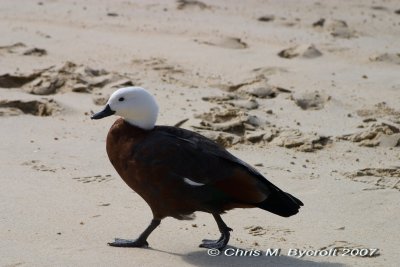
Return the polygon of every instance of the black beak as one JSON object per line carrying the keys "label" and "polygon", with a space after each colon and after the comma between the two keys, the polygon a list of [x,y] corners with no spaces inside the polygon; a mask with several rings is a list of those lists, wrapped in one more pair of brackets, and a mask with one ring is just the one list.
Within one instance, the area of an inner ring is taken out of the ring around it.
{"label": "black beak", "polygon": [[95,119],[95,120],[103,118],[115,114],[115,111],[111,110],[110,106],[107,104],[103,110],[92,115],[91,118],[91,119]]}

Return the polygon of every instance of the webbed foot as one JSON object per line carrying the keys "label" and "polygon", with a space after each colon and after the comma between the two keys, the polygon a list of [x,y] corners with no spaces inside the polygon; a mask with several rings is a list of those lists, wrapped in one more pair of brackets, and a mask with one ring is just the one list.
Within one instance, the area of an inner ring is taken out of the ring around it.
{"label": "webbed foot", "polygon": [[220,230],[221,230],[221,237],[217,240],[215,240],[203,239],[201,245],[200,243],[199,247],[210,249],[218,249],[220,250],[224,248],[228,243],[230,238],[230,234],[229,232],[233,230],[225,225],[223,225]]}
{"label": "webbed foot", "polygon": [[109,246],[118,247],[148,247],[149,245],[147,241],[146,241],[148,237],[155,228],[160,224],[161,220],[159,219],[154,219],[154,217],[150,224],[144,231],[136,240],[122,239],[116,238],[114,242],[108,243]]}
{"label": "webbed foot", "polygon": [[217,249],[221,250],[222,249],[226,246],[229,241],[230,237],[229,230],[227,233],[223,233],[220,238],[221,239],[216,240],[212,240],[204,239],[202,243],[198,246],[200,247],[210,249]]}
{"label": "webbed foot", "polygon": [[198,246],[202,248],[214,249],[218,249],[220,250],[224,248],[228,243],[231,235],[229,232],[233,230],[227,226],[226,225],[222,219],[218,214],[213,214],[214,218],[217,223],[219,230],[221,233],[221,237],[217,240],[215,240],[203,239],[203,242]]}

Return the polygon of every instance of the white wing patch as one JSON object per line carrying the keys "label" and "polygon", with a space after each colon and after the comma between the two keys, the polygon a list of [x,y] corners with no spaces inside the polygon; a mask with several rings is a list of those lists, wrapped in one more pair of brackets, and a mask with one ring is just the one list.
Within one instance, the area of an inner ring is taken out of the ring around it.
{"label": "white wing patch", "polygon": [[193,186],[201,186],[206,185],[202,183],[198,183],[193,181],[188,178],[185,178],[183,179],[185,183],[190,185]]}

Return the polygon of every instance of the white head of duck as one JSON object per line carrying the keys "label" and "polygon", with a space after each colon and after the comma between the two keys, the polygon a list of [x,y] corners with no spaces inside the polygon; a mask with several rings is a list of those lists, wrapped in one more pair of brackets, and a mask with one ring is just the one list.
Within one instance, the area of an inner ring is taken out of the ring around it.
{"label": "white head of duck", "polygon": [[122,117],[130,124],[146,130],[150,130],[154,128],[157,119],[159,108],[155,98],[148,91],[141,87],[126,87],[117,90],[112,94],[103,110],[92,115],[90,119],[99,119],[113,115],[117,115]]}

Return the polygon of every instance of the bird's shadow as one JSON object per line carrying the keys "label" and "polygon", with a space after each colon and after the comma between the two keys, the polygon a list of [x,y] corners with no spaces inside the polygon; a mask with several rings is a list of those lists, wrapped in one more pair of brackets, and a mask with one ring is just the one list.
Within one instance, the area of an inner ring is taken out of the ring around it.
{"label": "bird's shadow", "polygon": [[[311,267],[345,267],[346,265],[340,263],[322,262],[318,262],[292,256],[285,256],[283,250],[279,256],[266,256],[266,251],[258,250],[260,251],[259,255],[254,254],[253,256],[240,256],[240,251],[247,251],[244,249],[232,246],[228,246],[217,256],[209,256],[207,250],[194,251],[187,254],[179,254],[157,249],[153,249],[151,250],[181,257],[186,262],[192,265],[199,266],[216,266],[220,267],[229,266],[284,266]],[[237,256],[230,255],[237,251],[239,251]]]}

